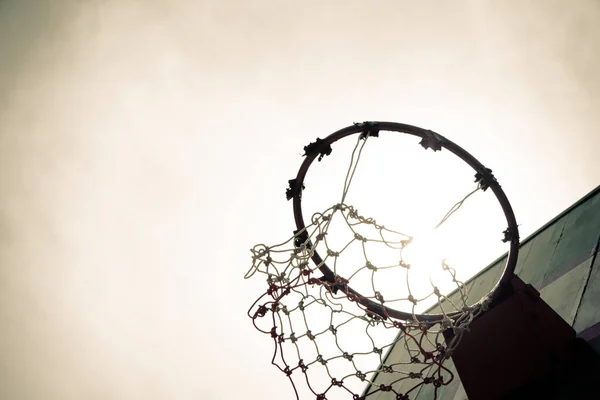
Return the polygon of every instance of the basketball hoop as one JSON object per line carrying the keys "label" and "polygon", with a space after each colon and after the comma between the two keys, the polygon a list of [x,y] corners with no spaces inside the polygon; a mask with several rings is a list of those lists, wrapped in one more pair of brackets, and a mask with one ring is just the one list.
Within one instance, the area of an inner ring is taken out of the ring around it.
{"label": "basketball hoop", "polygon": [[[354,400],[362,399],[380,391],[395,393],[396,399],[409,399],[421,385],[434,385],[436,396],[438,388],[451,382],[453,373],[443,365],[452,355],[464,333],[476,318],[487,310],[493,300],[512,279],[517,261],[519,242],[518,228],[512,208],[505,194],[492,172],[462,148],[437,133],[410,125],[387,122],[366,122],[350,126],[305,146],[305,158],[295,178],[291,180],[285,196],[292,201],[296,228],[294,235],[278,245],[257,244],[251,251],[253,263],[245,278],[258,274],[266,277],[267,289],[247,312],[257,329],[269,335],[274,343],[273,363],[290,379],[298,398],[298,390],[294,378],[300,377],[317,400],[331,399],[335,392],[345,393]],[[509,243],[509,251],[503,273],[494,288],[481,299],[469,299],[465,285],[457,278],[455,270],[443,260],[434,272],[446,278],[454,287],[452,294],[442,292],[431,279],[431,292],[424,296],[417,296],[411,288],[410,276],[416,273],[402,253],[413,244],[413,237],[398,230],[389,228],[372,218],[361,214],[346,198],[366,143],[385,131],[420,137],[421,147],[435,151],[447,150],[472,168],[475,176],[475,189],[468,193],[449,210],[436,227],[442,226],[476,191],[491,191],[501,207],[508,224],[502,241]],[[303,215],[302,198],[306,174],[315,160],[319,161],[332,153],[334,142],[358,134],[350,160],[340,201],[312,215],[307,223]],[[385,270],[393,270],[407,278],[404,295],[391,297],[376,287],[375,276]],[[342,331],[351,326],[362,325],[364,337],[371,348],[352,351],[341,341]],[[369,382],[374,373],[394,375],[393,380],[362,396],[357,393],[352,382]],[[371,260],[367,249],[375,244],[398,256],[394,265],[378,265]],[[406,348],[407,361],[386,365],[384,356],[387,349],[399,344]],[[336,220],[350,237],[345,245],[333,248],[329,235],[337,233],[331,227]],[[418,306],[431,298],[435,300],[441,312],[434,314],[422,313]],[[370,276],[372,290],[360,292],[353,285],[364,276]],[[376,330],[386,330],[400,333],[386,342],[380,342]],[[351,268],[341,269],[342,259],[355,248],[363,255],[348,257]],[[363,370],[359,361],[369,357],[376,360],[377,368]],[[414,382],[408,389],[401,392],[397,389],[399,382]],[[317,367],[322,371],[318,379],[311,373]],[[408,310],[397,309],[396,304],[408,304]],[[448,341],[444,340],[443,331],[452,332]],[[334,350],[325,351],[326,343]]]}

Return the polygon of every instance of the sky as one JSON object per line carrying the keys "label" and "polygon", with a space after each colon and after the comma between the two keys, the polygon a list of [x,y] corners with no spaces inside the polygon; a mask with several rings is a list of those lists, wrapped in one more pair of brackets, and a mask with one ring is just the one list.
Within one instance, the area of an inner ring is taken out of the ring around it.
{"label": "sky", "polygon": [[[288,180],[296,175],[304,145],[350,124],[366,120],[397,121],[435,130],[467,149],[494,170],[513,206],[524,238],[599,184],[600,73],[596,67],[600,48],[600,4],[595,1],[413,1],[166,1],[158,0],[0,1],[0,349],[0,399],[179,399],[294,398],[286,378],[270,364],[271,340],[255,331],[245,311],[264,289],[262,280],[242,279],[251,264],[250,249],[256,243],[278,243],[294,230],[291,206],[283,197]],[[398,179],[412,183],[411,194],[432,189],[409,178],[418,173],[436,174],[437,169],[415,169],[410,158],[401,170],[378,176],[370,182],[393,194]],[[326,175],[314,175],[314,186],[333,190]],[[486,263],[501,255],[484,253],[476,255]],[[460,198],[439,196],[440,204],[452,204]],[[395,155],[387,145],[380,157]]]}

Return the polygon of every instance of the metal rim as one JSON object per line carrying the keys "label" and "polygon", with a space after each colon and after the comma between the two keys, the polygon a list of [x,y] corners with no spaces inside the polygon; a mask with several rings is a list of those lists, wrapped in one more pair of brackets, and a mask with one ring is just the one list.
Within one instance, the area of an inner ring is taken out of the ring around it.
{"label": "metal rim", "polygon": [[[375,128],[377,132],[382,131],[396,132],[421,137],[423,147],[437,150],[446,149],[464,161],[478,174],[489,174],[486,187],[492,190],[504,213],[508,227],[505,233],[505,241],[511,242],[506,263],[502,276],[490,292],[490,296],[501,292],[513,276],[518,257],[519,243],[518,227],[512,207],[506,195],[497,181],[486,167],[468,152],[448,139],[432,131],[406,124],[390,122],[364,122],[366,123],[352,125],[335,132],[319,141],[320,145],[329,146],[339,140],[354,134],[367,134]],[[357,301],[370,310],[380,315],[388,315],[393,318],[401,320],[411,320],[415,318],[424,321],[438,321],[446,316],[442,314],[415,314],[394,309],[366,298],[349,287],[348,291],[358,297]],[[322,157],[323,153],[315,152],[306,153],[306,157],[299,169],[294,184],[296,188],[302,188],[305,177],[311,165],[317,157]],[[306,228],[301,205],[302,190],[297,190],[292,194],[293,202],[293,210],[297,231],[302,231]],[[328,267],[315,249],[312,260],[319,268],[325,276],[334,276],[333,271]],[[480,298],[473,306],[481,302]],[[450,317],[455,314],[445,314]]]}

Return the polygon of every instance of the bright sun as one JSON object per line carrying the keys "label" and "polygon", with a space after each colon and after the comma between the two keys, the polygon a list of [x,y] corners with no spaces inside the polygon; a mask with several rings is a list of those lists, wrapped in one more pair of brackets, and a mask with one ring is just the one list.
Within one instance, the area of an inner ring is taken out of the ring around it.
{"label": "bright sun", "polygon": [[[452,277],[449,272],[443,269],[444,263],[450,255],[453,242],[461,236],[447,230],[434,228],[422,231],[414,236],[411,242],[403,251],[403,258],[410,266],[410,270],[408,276],[408,282],[412,294],[418,299],[422,299],[432,294],[434,290],[434,287],[439,289],[442,294],[447,294],[456,288],[456,284],[452,281]],[[425,301],[421,307],[431,306],[437,297],[430,297],[429,301]]]}

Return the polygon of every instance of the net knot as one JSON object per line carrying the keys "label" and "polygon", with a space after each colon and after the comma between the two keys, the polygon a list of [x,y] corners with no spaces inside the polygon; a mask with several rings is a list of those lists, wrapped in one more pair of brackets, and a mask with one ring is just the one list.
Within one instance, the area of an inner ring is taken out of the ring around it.
{"label": "net knot", "polygon": [[366,374],[362,373],[361,371],[357,371],[355,375],[356,375],[356,377],[362,381],[364,381],[366,378]]}
{"label": "net knot", "polygon": [[267,293],[269,296],[273,296],[273,293],[277,291],[279,288],[278,286],[274,284],[270,284],[268,290],[267,289]]}
{"label": "net knot", "polygon": [[412,294],[410,295],[409,295],[407,299],[411,302],[416,305],[418,302],[414,297]]}
{"label": "net knot", "polygon": [[403,324],[399,321],[394,320],[393,323],[392,321],[394,327],[398,329],[404,328],[404,324]]}
{"label": "net knot", "polygon": [[367,261],[366,266],[366,268],[373,271],[377,271],[377,267],[376,267],[369,261]]}
{"label": "net knot", "polygon": [[390,385],[381,384],[379,387],[379,389],[383,392],[388,392],[392,390],[392,386]]}
{"label": "net knot", "polygon": [[268,310],[268,308],[264,305],[260,305],[254,315],[254,319],[256,319],[258,317],[264,317],[266,314]]}
{"label": "net knot", "polygon": [[410,269],[410,264],[406,263],[404,260],[400,260],[399,265],[401,267],[406,269]]}
{"label": "net knot", "polygon": [[375,292],[375,297],[379,302],[383,304],[385,301],[382,294],[378,291]]}
{"label": "net knot", "polygon": [[362,242],[367,242],[367,239],[358,233],[355,233],[354,236],[355,239]]}
{"label": "net knot", "polygon": [[309,367],[304,364],[302,359],[300,359],[298,365],[298,366],[301,370],[303,373],[307,373],[306,372],[308,368]]}
{"label": "net knot", "polygon": [[339,285],[344,285],[344,286],[348,284],[349,282],[348,280],[338,275],[336,275],[335,279],[335,283]]}
{"label": "net knot", "polygon": [[319,278],[309,278],[307,282],[310,285],[319,285],[323,283]]}
{"label": "net knot", "polygon": [[444,330],[449,328],[452,327],[453,323],[452,320],[446,317],[442,320],[441,325]]}

